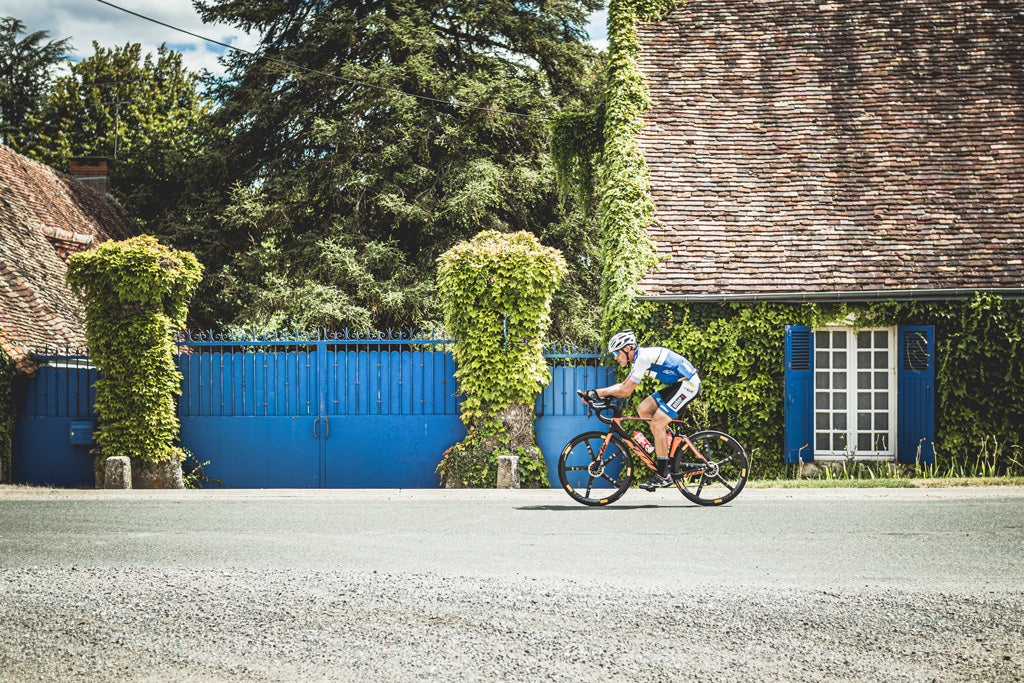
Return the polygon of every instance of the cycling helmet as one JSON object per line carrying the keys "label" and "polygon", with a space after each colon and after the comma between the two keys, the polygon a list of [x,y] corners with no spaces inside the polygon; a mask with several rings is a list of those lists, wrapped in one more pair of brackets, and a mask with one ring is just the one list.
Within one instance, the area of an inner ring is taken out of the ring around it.
{"label": "cycling helmet", "polygon": [[637,340],[633,331],[626,329],[614,334],[610,339],[608,343],[608,352],[614,354],[628,346],[637,346]]}

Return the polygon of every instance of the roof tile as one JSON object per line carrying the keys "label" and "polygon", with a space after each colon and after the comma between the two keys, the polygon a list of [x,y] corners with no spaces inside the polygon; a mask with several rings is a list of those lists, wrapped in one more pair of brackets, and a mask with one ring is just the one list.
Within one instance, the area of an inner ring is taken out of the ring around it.
{"label": "roof tile", "polygon": [[1020,287],[1024,282],[1024,57],[1024,0],[990,3],[949,0],[838,0],[827,4],[797,0],[783,4],[767,0],[690,0],[661,22],[640,27],[641,63],[654,103],[637,138],[647,158],[658,222],[648,229],[663,262],[639,283],[650,294],[702,294],[914,288]]}
{"label": "roof tile", "polygon": [[101,195],[70,176],[22,156],[0,144],[0,345],[20,369],[32,371],[29,352],[45,347],[64,346],[85,347],[84,314],[81,304],[65,282],[65,256],[112,238],[125,238],[131,235],[131,226],[120,205],[108,195]]}

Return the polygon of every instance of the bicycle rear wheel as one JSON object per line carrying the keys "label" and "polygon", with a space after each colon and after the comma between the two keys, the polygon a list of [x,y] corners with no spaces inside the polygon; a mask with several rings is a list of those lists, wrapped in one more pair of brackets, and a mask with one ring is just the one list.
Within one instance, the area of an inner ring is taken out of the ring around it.
{"label": "bicycle rear wheel", "polygon": [[632,459],[627,447],[617,435],[593,431],[579,434],[567,443],[560,455],[558,465],[559,480],[566,492],[575,500],[585,505],[600,506],[613,502],[622,496],[632,483]]}
{"label": "bicycle rear wheel", "polygon": [[688,448],[680,447],[673,460],[672,471],[676,485],[685,497],[696,504],[709,506],[720,505],[730,501],[738,495],[745,485],[748,474],[748,461],[742,446],[732,437],[719,431],[703,431],[689,437],[694,446],[707,462],[700,462]]}

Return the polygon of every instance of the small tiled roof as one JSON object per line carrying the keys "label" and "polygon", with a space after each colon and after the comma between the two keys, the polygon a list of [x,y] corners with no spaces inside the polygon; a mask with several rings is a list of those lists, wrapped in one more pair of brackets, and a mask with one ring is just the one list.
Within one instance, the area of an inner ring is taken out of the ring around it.
{"label": "small tiled roof", "polygon": [[942,0],[688,0],[663,21],[640,27],[641,66],[654,101],[638,139],[646,157],[659,224],[649,229],[658,254],[666,260],[639,283],[648,295],[728,295],[906,289],[1019,288],[1024,282],[1024,0],[985,2]]}
{"label": "small tiled roof", "polygon": [[58,346],[85,347],[84,318],[81,304],[65,282],[66,268],[63,257],[111,238],[124,238],[130,235],[130,224],[119,204],[110,196],[97,193],[70,176],[22,156],[0,144],[0,346],[23,371],[34,370],[28,354],[35,349]]}

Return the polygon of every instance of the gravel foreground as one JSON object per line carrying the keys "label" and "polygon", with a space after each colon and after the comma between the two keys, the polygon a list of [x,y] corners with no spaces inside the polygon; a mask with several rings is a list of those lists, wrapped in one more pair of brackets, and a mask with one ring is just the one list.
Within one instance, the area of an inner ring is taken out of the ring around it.
{"label": "gravel foreground", "polygon": [[783,590],[734,586],[723,576],[679,580],[683,587],[660,592],[629,587],[622,576],[604,585],[571,580],[504,579],[287,570],[257,570],[20,568],[0,570],[0,681],[637,681],[700,681],[719,679],[757,681],[1024,681],[1024,593],[988,592],[970,596],[871,589],[852,592]]}

